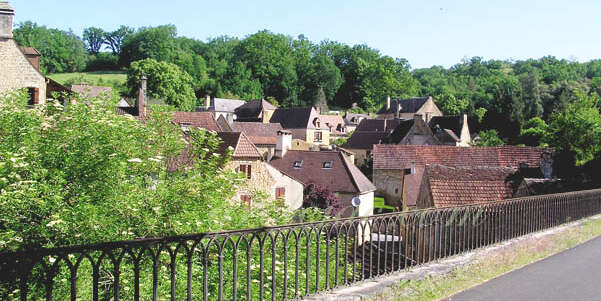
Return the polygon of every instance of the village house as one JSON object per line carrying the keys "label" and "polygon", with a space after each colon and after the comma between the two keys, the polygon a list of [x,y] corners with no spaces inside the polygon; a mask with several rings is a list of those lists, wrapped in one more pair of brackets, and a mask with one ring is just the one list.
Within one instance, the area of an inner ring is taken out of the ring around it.
{"label": "village house", "polygon": [[80,95],[80,96],[84,98],[90,98],[102,96],[112,96],[112,88],[103,86],[96,86],[85,84],[75,84],[71,86],[70,90]]}
{"label": "village house", "polygon": [[467,205],[500,200],[506,199],[514,197],[514,191],[520,182],[519,173],[517,168],[504,167],[489,167],[481,166],[455,167],[433,164],[425,166],[422,182],[419,191],[416,204],[418,209],[433,208],[431,207],[440,208],[452,206]]}
{"label": "village house", "polygon": [[343,147],[351,152],[355,153],[355,165],[360,166],[364,165],[370,157],[374,145],[377,144],[384,143],[385,141],[393,131],[396,128],[400,125],[402,121],[398,119],[393,119],[389,120],[385,119],[380,120],[376,119],[363,119],[349,138]]}
{"label": "village house", "polygon": [[196,108],[196,111],[203,112],[211,112],[216,120],[221,116],[224,116],[228,121],[232,121],[236,119],[235,109],[245,104],[247,102],[243,100],[217,98],[207,95],[204,100],[204,105]]}
{"label": "village house", "polygon": [[270,123],[279,123],[286,130],[292,132],[292,138],[306,143],[321,146],[329,146],[330,142],[330,129],[321,121],[321,117],[313,107],[307,108],[277,108],[270,119]]}
{"label": "village house", "polygon": [[236,121],[251,122],[256,122],[269,123],[272,116],[277,107],[265,100],[251,100],[236,108],[234,112],[236,117]]}
{"label": "village house", "polygon": [[378,119],[392,119],[396,118],[403,119],[413,119],[415,114],[421,115],[424,119],[424,121],[429,122],[432,117],[439,116],[443,116],[443,114],[436,105],[432,97],[424,97],[405,99],[392,99],[388,96],[386,104],[376,113]]}
{"label": "village house", "polygon": [[416,208],[418,197],[424,177],[426,165],[436,164],[451,167],[506,167],[520,170],[520,172],[529,177],[543,177],[543,170],[548,170],[552,162],[548,157],[549,150],[543,148],[533,147],[504,146],[492,147],[469,147],[441,146],[391,145],[380,144],[374,145],[373,156],[373,181],[377,188],[377,194],[383,196],[389,205],[403,208],[404,210]]}
{"label": "village house", "polygon": [[274,156],[276,145],[277,132],[283,130],[282,126],[278,123],[245,122],[241,122],[235,121],[228,124],[224,117],[222,116],[217,121],[222,131],[229,132],[244,132],[252,143],[255,145],[265,160],[269,160]]}
{"label": "village house", "polygon": [[350,133],[355,131],[357,126],[360,124],[363,119],[371,119],[369,115],[367,114],[346,113],[344,117],[345,127],[347,132]]}
{"label": "village house", "polygon": [[333,140],[346,137],[347,133],[345,123],[341,115],[325,115],[321,114],[321,122],[325,124],[328,129],[329,127],[330,136],[330,140]]}
{"label": "village house", "polygon": [[[362,174],[360,170],[349,161],[344,153],[340,151],[301,151],[291,150],[292,134],[288,131],[280,131],[278,134],[278,142],[274,158],[270,161],[270,165],[278,170],[303,184],[305,187],[312,184],[323,185],[336,194],[342,204],[341,216],[350,216],[354,214],[361,216],[368,216],[373,214],[373,207],[375,186]],[[355,197],[360,199],[358,209],[353,206],[352,201]]]}
{"label": "village house", "polygon": [[46,100],[46,79],[39,70],[39,54],[34,48],[20,48],[13,38],[13,25],[14,11],[8,2],[0,2],[0,92],[17,89],[27,89],[29,96],[28,105],[43,104]]}

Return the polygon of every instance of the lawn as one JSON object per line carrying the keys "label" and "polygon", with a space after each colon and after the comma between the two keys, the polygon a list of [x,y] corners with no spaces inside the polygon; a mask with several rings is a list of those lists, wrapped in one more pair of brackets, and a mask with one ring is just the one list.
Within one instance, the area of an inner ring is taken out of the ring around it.
{"label": "lawn", "polygon": [[69,86],[73,84],[88,83],[86,84],[101,86],[109,86],[114,88],[121,92],[126,91],[126,80],[127,76],[125,71],[96,71],[92,72],[63,73],[51,74],[49,76],[50,78],[64,85]]}

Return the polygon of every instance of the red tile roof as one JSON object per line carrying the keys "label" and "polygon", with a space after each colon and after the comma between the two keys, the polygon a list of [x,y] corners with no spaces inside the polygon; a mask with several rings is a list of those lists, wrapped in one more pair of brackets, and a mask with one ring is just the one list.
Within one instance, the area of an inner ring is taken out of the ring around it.
{"label": "red tile roof", "polygon": [[472,147],[438,146],[396,145],[374,145],[374,169],[401,169],[410,167],[411,164],[421,165],[430,164],[438,164],[450,166],[478,166],[501,167],[519,167],[520,164],[525,164],[529,167],[539,167],[542,153],[548,151],[547,149],[535,147],[503,146],[491,147]]}
{"label": "red tile roof", "polygon": [[83,97],[85,98],[96,97],[100,96],[104,94],[109,94],[109,96],[112,91],[112,87],[99,86],[95,86],[83,84],[84,85],[72,85],[70,90],[79,94]]}
{"label": "red tile roof", "polygon": [[220,150],[221,153],[225,153],[225,152],[228,147],[232,147],[234,150],[232,156],[233,159],[262,159],[262,156],[253,143],[251,143],[247,136],[243,133],[239,132],[219,132],[218,135],[223,141]]}
{"label": "red tile roof", "polygon": [[175,112],[173,115],[173,122],[180,125],[187,125],[192,126],[198,128],[203,128],[207,130],[216,132],[220,131],[220,128],[215,120],[213,116],[210,112]]}
{"label": "red tile roof", "polygon": [[326,125],[330,130],[332,134],[337,135],[344,135],[345,133],[341,131],[337,130],[340,128],[340,129],[344,129],[345,125],[343,118],[339,115],[320,115],[320,119],[322,123]]}
{"label": "red tile roof", "polygon": [[277,132],[283,130],[282,126],[278,123],[247,122],[233,122],[230,126],[233,132],[244,132],[248,137],[253,144],[268,145],[276,145]]}
{"label": "red tile roof", "polygon": [[[427,165],[424,174],[423,186],[430,188],[421,193],[430,193],[434,206],[438,208],[443,207],[471,204],[505,199],[513,197],[512,180],[512,176],[516,173],[517,169],[504,167],[451,167],[439,165]],[[422,194],[420,198],[426,197]]]}
{"label": "red tile roof", "polygon": [[[317,152],[311,151],[301,151],[289,150],[283,158],[275,158],[269,163],[283,173],[295,179],[305,185],[312,183],[318,184],[326,186],[332,191],[336,192],[355,193],[361,193],[374,191],[375,187],[358,169],[355,165],[347,161],[344,153],[333,151],[321,151]],[[324,168],[324,162],[332,161],[332,168]],[[295,161],[302,161],[301,168],[294,168]]]}

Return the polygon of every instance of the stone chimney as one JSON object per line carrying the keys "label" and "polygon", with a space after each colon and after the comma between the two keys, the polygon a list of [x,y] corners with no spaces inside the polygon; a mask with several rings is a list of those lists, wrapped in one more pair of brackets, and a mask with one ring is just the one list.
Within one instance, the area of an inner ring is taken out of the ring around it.
{"label": "stone chimney", "polygon": [[467,114],[463,114],[463,120],[461,125],[460,142],[460,146],[468,146],[471,141],[471,134],[469,130],[468,119],[468,118]]}
{"label": "stone chimney", "polygon": [[211,103],[211,96],[207,94],[206,96],[205,94],[204,109],[208,111],[210,107]]}
{"label": "stone chimney", "polygon": [[397,102],[395,109],[395,117],[396,119],[400,119],[400,113],[402,108],[400,102]]}
{"label": "stone chimney", "polygon": [[147,79],[145,75],[142,75],[140,79],[140,85],[137,97],[136,105],[137,109],[137,112],[139,117],[146,116],[146,109],[147,87]]}
{"label": "stone chimney", "polygon": [[8,2],[1,1],[0,4],[0,39],[13,39],[13,27],[14,11]]}
{"label": "stone chimney", "polygon": [[387,96],[386,110],[389,110],[391,106],[391,97],[389,96]]}
{"label": "stone chimney", "polygon": [[290,150],[292,145],[292,136],[291,132],[283,130],[281,130],[277,132],[277,134],[276,145],[274,157],[281,158],[283,158],[288,150]]}

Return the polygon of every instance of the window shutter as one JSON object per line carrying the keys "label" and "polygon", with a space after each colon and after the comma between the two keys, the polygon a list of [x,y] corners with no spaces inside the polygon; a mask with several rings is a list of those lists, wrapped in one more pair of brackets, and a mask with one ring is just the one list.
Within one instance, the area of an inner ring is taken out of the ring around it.
{"label": "window shutter", "polygon": [[34,98],[33,100],[34,104],[39,104],[39,88],[35,88],[34,91]]}
{"label": "window shutter", "polygon": [[281,197],[285,197],[285,187],[279,187],[277,188],[276,189],[276,199],[279,199]]}
{"label": "window shutter", "polygon": [[251,169],[252,165],[247,165],[247,179],[251,179],[252,167]]}

